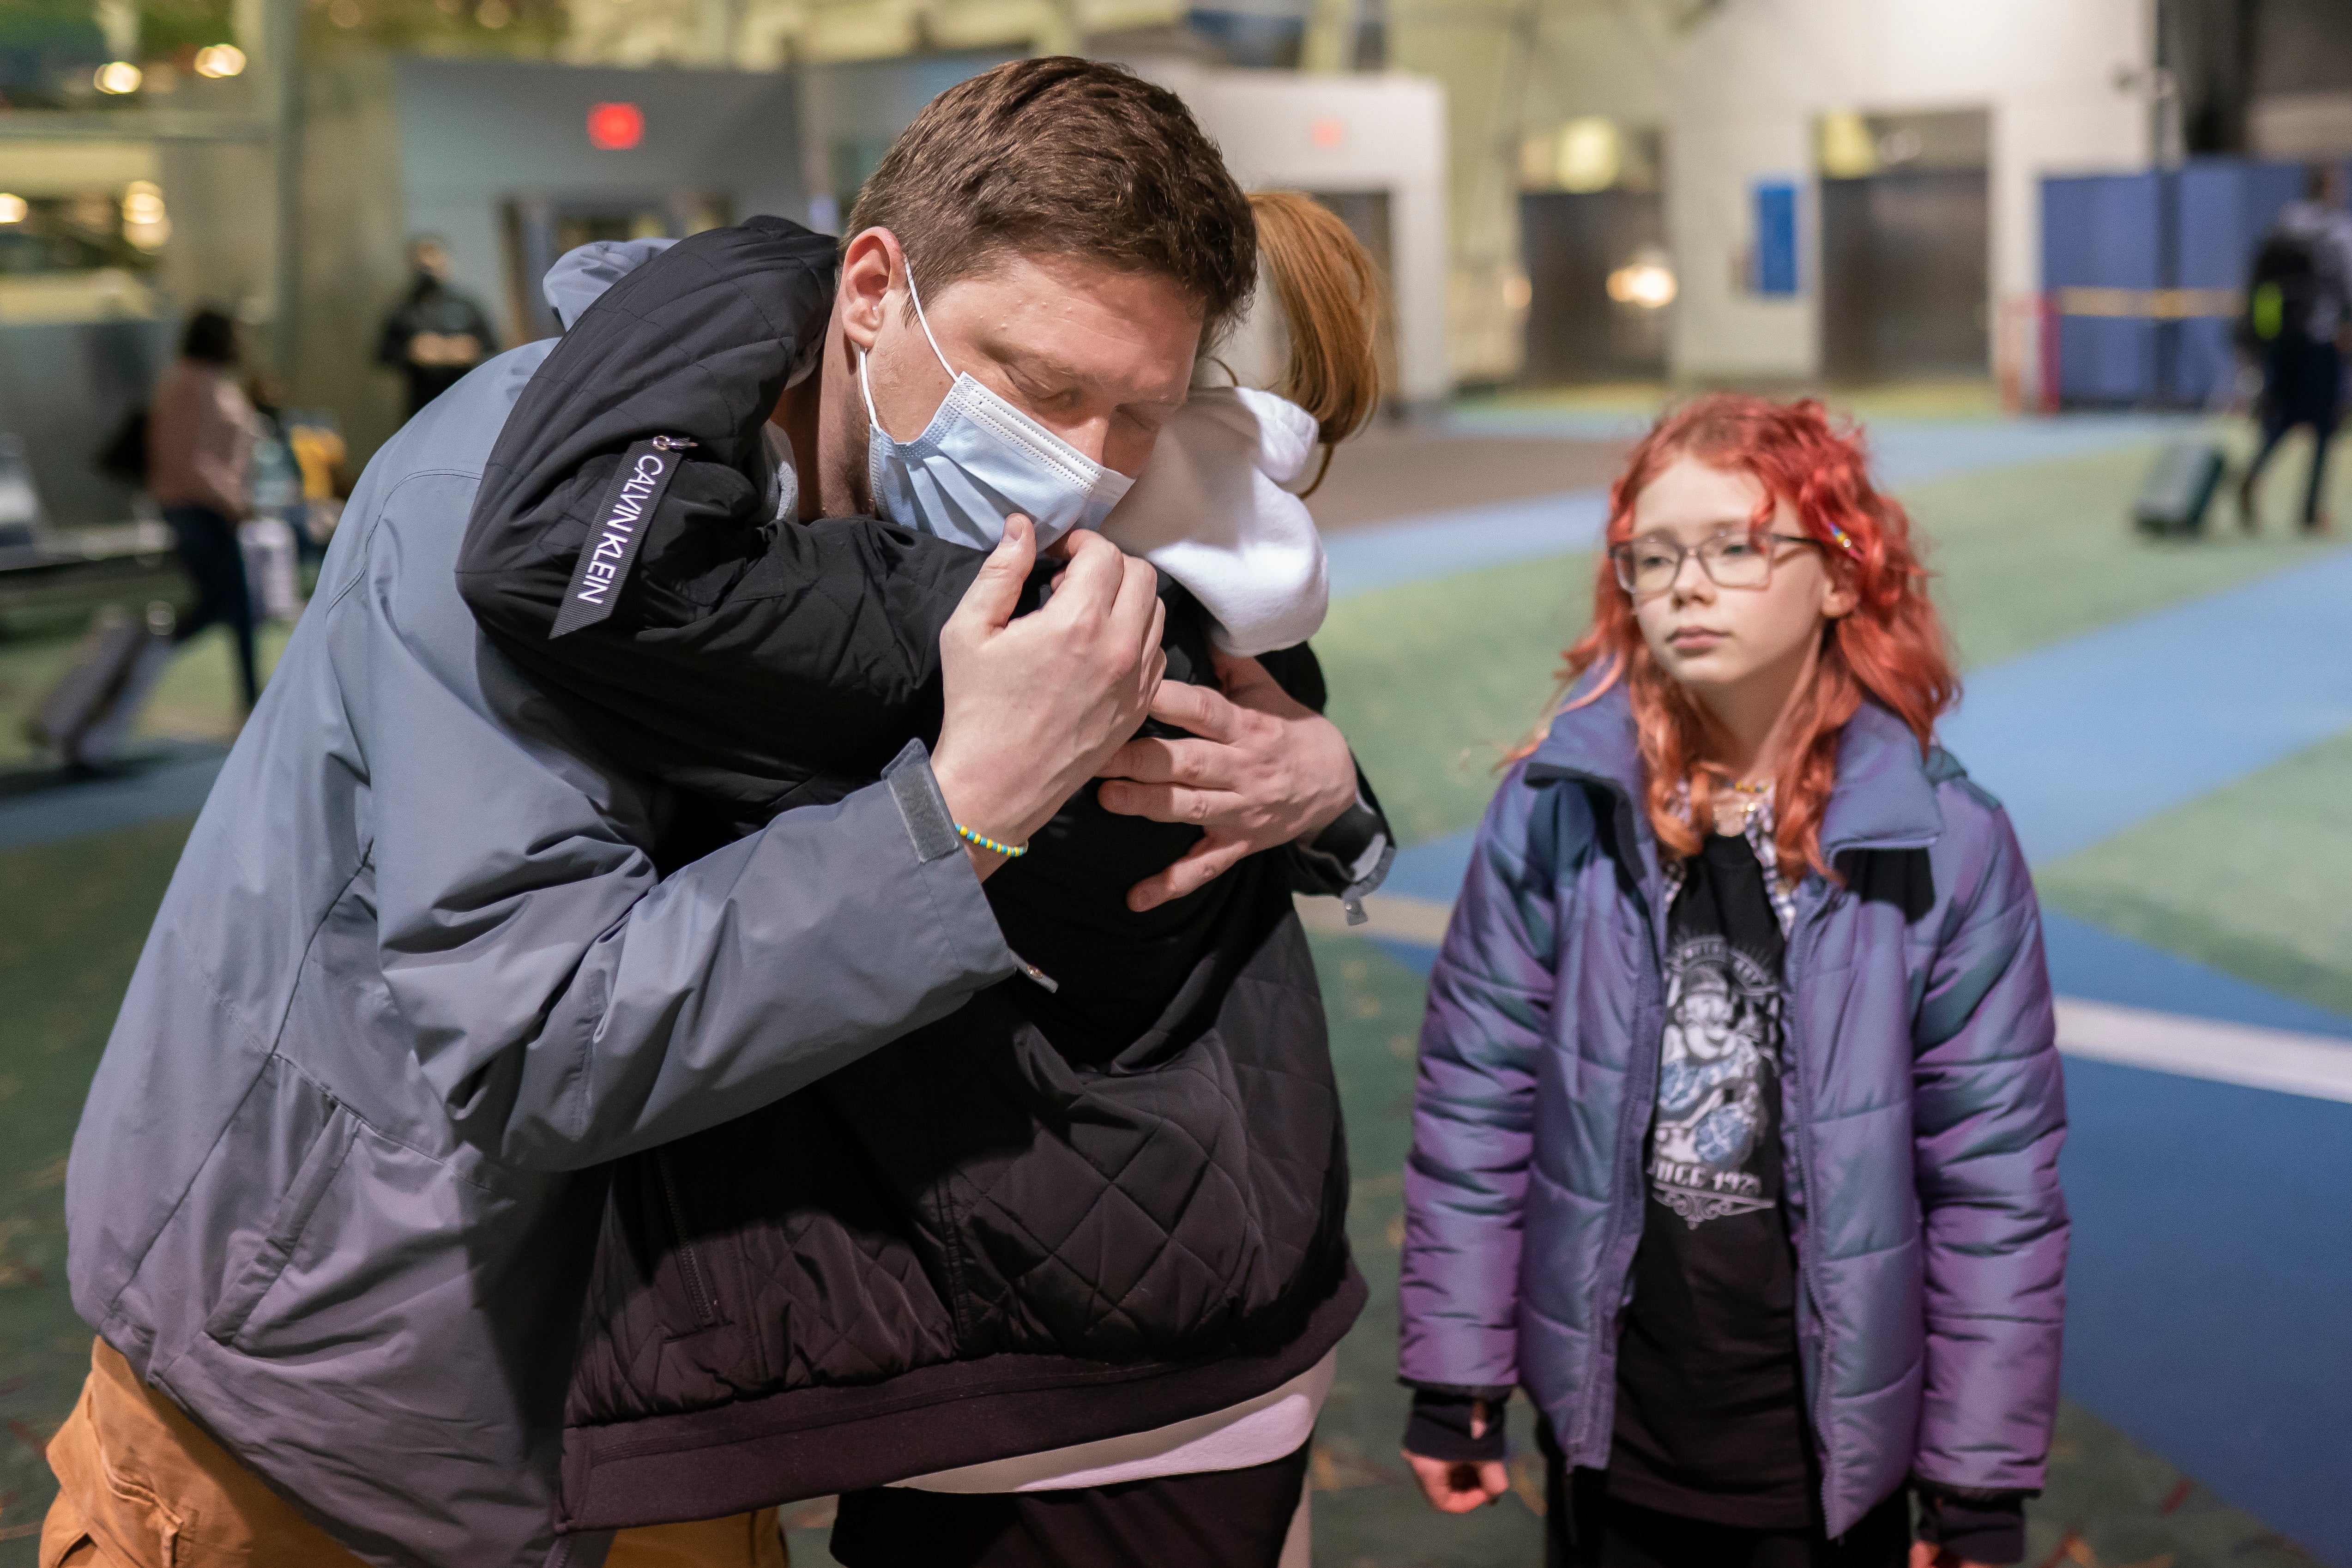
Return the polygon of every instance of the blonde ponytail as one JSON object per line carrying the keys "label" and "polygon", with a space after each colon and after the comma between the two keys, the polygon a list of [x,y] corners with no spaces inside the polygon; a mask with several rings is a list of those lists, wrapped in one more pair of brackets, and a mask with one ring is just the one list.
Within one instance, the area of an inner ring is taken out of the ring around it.
{"label": "blonde ponytail", "polygon": [[1360,428],[1377,405],[1381,389],[1374,331],[1382,300],[1381,279],[1371,256],[1336,214],[1301,192],[1265,191],[1248,196],[1255,221],[1260,260],[1286,318],[1289,356],[1282,378],[1271,390],[1305,409],[1317,421],[1324,452],[1322,468],[1303,494],[1312,494],[1328,471],[1333,447]]}

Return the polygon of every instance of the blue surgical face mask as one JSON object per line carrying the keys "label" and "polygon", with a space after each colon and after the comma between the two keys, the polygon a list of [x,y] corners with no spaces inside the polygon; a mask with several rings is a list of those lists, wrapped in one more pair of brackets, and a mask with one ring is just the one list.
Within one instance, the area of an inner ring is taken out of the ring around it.
{"label": "blue surgical face mask", "polygon": [[924,336],[955,383],[921,436],[900,443],[885,431],[874,409],[864,352],[858,356],[861,383],[869,416],[869,479],[876,506],[886,520],[937,536],[989,550],[1001,539],[1007,515],[1016,512],[1031,518],[1041,547],[1076,529],[1097,529],[1134,480],[1091,459],[970,375],[949,367],[923,316],[909,267],[907,282]]}

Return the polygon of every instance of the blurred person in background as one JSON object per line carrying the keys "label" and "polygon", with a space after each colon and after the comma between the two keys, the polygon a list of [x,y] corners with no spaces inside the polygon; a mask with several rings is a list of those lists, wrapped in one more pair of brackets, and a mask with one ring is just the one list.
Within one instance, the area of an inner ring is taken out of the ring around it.
{"label": "blurred person in background", "polygon": [[[337,501],[337,468],[345,457],[343,443],[330,414],[289,408],[282,381],[273,374],[262,372],[248,380],[246,390],[265,430],[257,456],[257,469],[266,464],[278,469],[288,489],[280,510],[293,534],[298,559],[304,564],[319,562],[333,529]],[[256,483],[257,503],[264,505],[261,484]]]}
{"label": "blurred person in background", "polygon": [[198,591],[197,605],[176,626],[175,640],[184,643],[215,624],[226,623],[236,639],[238,672],[247,711],[257,701],[254,607],[237,525],[252,514],[251,476],[256,443],[264,437],[262,423],[234,375],[239,352],[236,322],[223,311],[208,309],[196,311],[184,330],[181,355],[162,377],[151,405],[147,426],[147,486],[173,532],[176,552]]}
{"label": "blurred person in background", "polygon": [[[1404,1451],[1432,1503],[1463,1512],[1507,1491],[1501,1406],[1516,1388],[1532,1396],[1549,1470],[1548,1563],[1563,1568],[1894,1568],[2015,1563],[2024,1555],[2022,1500],[2042,1487],[2057,1400],[2068,1221],[2057,1175],[2065,1108],[2035,894],[2006,814],[1932,738],[1958,689],[1902,507],[1870,485],[1860,444],[1815,405],[1718,394],[1666,416],[1637,448],[1615,488],[1591,633],[1569,653],[1565,707],[1511,768],[1487,813],[1431,984],[1406,1182],[1401,1373],[1417,1390]],[[1916,1544],[1906,1489],[1920,1496]]]}
{"label": "blurred person in background", "polygon": [[446,241],[434,235],[414,239],[408,254],[414,279],[404,298],[386,315],[379,339],[378,362],[403,373],[408,395],[404,417],[411,417],[498,351],[498,342],[486,312],[472,298],[449,285],[452,259]]}
{"label": "blurred person in background", "polygon": [[2306,174],[2305,199],[2288,205],[2258,251],[2249,288],[2242,335],[2258,360],[2263,379],[2260,404],[2261,445],[2240,483],[2238,497],[2242,526],[2250,533],[2259,528],[2257,485],[2261,473],[2287,433],[2301,426],[2312,430],[2314,445],[2300,521],[2305,533],[2329,533],[2334,526],[2325,509],[2325,477],[2329,447],[2340,417],[2345,341],[2352,332],[2352,210],[2347,210],[2344,175],[2333,166],[2315,166]]}

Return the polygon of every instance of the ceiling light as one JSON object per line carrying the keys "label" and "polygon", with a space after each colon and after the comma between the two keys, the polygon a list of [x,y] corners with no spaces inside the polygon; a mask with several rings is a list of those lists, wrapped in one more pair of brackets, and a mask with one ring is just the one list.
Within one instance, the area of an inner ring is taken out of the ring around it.
{"label": "ceiling light", "polygon": [[234,77],[243,73],[247,62],[246,54],[235,45],[224,43],[206,47],[197,51],[193,61],[194,70],[201,76],[215,79]]}
{"label": "ceiling light", "polygon": [[13,225],[23,221],[29,215],[29,204],[22,197],[11,193],[0,193],[0,226]]}
{"label": "ceiling light", "polygon": [[93,76],[94,84],[100,92],[118,96],[136,92],[142,85],[142,74],[137,66],[127,61],[117,60],[100,66]]}
{"label": "ceiling light", "polygon": [[1617,183],[1622,163],[1622,140],[1616,125],[1606,118],[1588,117],[1569,121],[1559,133],[1557,154],[1557,178],[1559,188],[1573,193],[1587,193],[1608,189]]}
{"label": "ceiling light", "polygon": [[1612,300],[1650,310],[1659,309],[1672,302],[1678,293],[1677,279],[1662,253],[1647,249],[1607,276],[1607,292]]}
{"label": "ceiling light", "polygon": [[171,226],[162,192],[152,181],[133,181],[126,187],[121,203],[124,236],[136,248],[152,253],[162,248],[170,237]]}

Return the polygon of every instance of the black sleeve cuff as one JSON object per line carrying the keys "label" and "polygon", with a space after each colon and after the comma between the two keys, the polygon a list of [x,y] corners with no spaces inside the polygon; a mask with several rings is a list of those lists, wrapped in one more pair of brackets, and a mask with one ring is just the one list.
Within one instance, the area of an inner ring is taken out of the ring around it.
{"label": "black sleeve cuff", "polygon": [[[1446,1462],[1477,1462],[1504,1459],[1507,1454],[1502,1403],[1416,1389],[1402,1447],[1410,1453]],[[1482,1435],[1472,1436],[1473,1414],[1478,1405],[1486,1404],[1486,1426]]]}
{"label": "black sleeve cuff", "polygon": [[1383,812],[1359,764],[1357,802],[1313,839],[1287,846],[1292,890],[1311,896],[1337,896],[1344,901],[1349,925],[1363,923],[1362,899],[1380,886],[1395,857],[1396,846]]}
{"label": "black sleeve cuff", "polygon": [[1963,1497],[1922,1484],[1917,1488],[1920,1504],[1919,1534],[1922,1540],[1939,1545],[1965,1561],[1988,1564],[2010,1564],[2021,1562],[2025,1554],[2022,1509],[2026,1494],[1971,1493]]}

